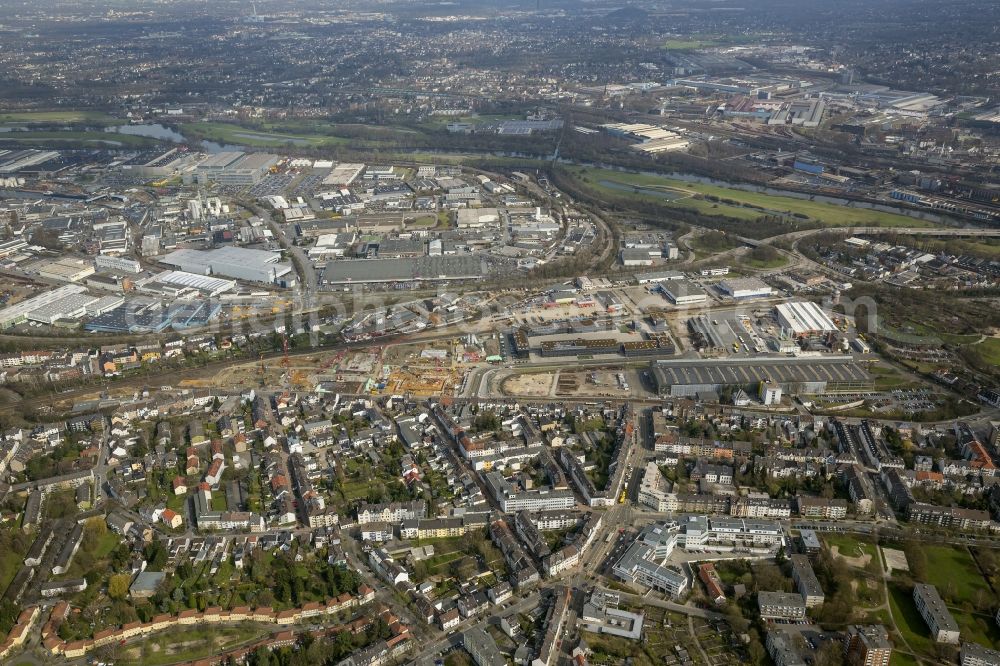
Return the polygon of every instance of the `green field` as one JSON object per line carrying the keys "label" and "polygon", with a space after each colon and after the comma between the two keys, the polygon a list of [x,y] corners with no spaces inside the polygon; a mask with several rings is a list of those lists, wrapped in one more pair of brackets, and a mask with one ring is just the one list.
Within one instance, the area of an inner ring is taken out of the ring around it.
{"label": "green field", "polygon": [[907,654],[894,650],[891,655],[890,660],[890,666],[918,666],[919,662],[913,657]]}
{"label": "green field", "polygon": [[365,498],[368,493],[370,484],[366,481],[362,480],[356,481],[348,481],[341,484],[340,489],[345,501],[350,501]]}
{"label": "green field", "polygon": [[871,624],[880,624],[891,629],[892,623],[889,618],[889,614],[888,609],[882,608],[880,609],[868,612],[865,617],[865,622]]}
{"label": "green field", "polygon": [[873,365],[869,367],[869,371],[875,378],[875,389],[881,391],[896,389],[905,386],[907,387],[919,384],[911,381],[899,373],[894,368],[877,365]]}
{"label": "green field", "polygon": [[960,627],[962,639],[971,641],[992,648],[1000,647],[1000,632],[993,616],[985,613],[976,613],[960,611],[952,609],[952,613]]}
{"label": "green field", "polygon": [[991,337],[987,337],[975,347],[983,356],[983,358],[993,365],[1000,365],[1000,338]]}
{"label": "green field", "polygon": [[139,136],[98,131],[32,131],[0,133],[0,145],[19,144],[41,144],[57,142],[76,143],[92,146],[111,146],[138,147],[155,145],[156,140]]}
{"label": "green field", "polygon": [[207,122],[197,122],[183,125],[184,130],[194,131],[205,139],[216,142],[253,147],[275,147],[284,146],[290,143],[294,145],[314,147],[326,144],[330,145],[346,141],[337,137],[306,133],[296,134],[254,130],[227,123]]}
{"label": "green field", "polygon": [[718,46],[756,43],[768,33],[724,34],[695,33],[666,39],[661,47],[668,50],[691,50],[709,48]]}
{"label": "green field", "polygon": [[112,532],[106,532],[100,536],[95,545],[93,550],[93,554],[96,559],[101,559],[111,554],[118,546],[121,542],[116,534]]}
{"label": "green field", "polygon": [[414,542],[421,546],[431,545],[434,549],[434,555],[429,558],[425,561],[431,574],[437,573],[436,569],[443,567],[452,561],[464,556],[466,543],[464,537],[448,537],[444,538],[437,538],[419,539]]}
{"label": "green field", "polygon": [[465,537],[447,537],[443,538],[417,539],[414,544],[422,546],[431,545],[434,549],[434,555],[424,560],[427,568],[427,574],[431,576],[447,574],[449,565],[453,562],[468,556],[467,548],[468,542]]}
{"label": "green field", "polygon": [[100,519],[91,518],[85,523],[84,535],[78,555],[72,561],[68,572],[59,578],[78,578],[86,575],[90,567],[103,571],[107,571],[107,566],[110,562],[109,556],[118,547],[120,540],[116,534],[108,530]]}
{"label": "green field", "polygon": [[310,147],[343,145],[362,149],[368,146],[377,146],[388,141],[398,141],[421,133],[414,129],[382,127],[352,124],[340,124],[317,120],[291,120],[278,123],[265,123],[252,127],[223,122],[198,122],[183,124],[182,131],[186,133],[194,133],[208,140],[228,144],[267,148],[291,145],[301,147]]}
{"label": "green field", "polygon": [[914,603],[912,597],[912,589],[898,584],[891,584],[889,597],[894,621],[900,634],[908,645],[914,650],[920,653],[934,654],[935,645],[930,636],[929,631]]}
{"label": "green field", "polygon": [[424,228],[424,229],[436,227],[439,222],[439,217],[432,215],[419,217],[407,225],[409,227]]}
{"label": "green field", "polygon": [[944,332],[943,333],[921,322],[907,320],[905,323],[905,328],[917,335],[940,338],[944,342],[957,345],[974,343],[980,340],[981,336],[973,334],[964,335]]}
{"label": "green field", "polygon": [[523,119],[523,115],[513,114],[472,114],[467,116],[429,116],[422,123],[425,127],[440,129],[451,123],[461,123],[484,124],[506,120],[514,120]]}
{"label": "green field", "polygon": [[6,548],[0,551],[0,591],[6,590],[22,566],[25,552],[16,552],[12,549]]}
{"label": "green field", "polygon": [[718,41],[710,39],[668,39],[663,43],[663,48],[669,50],[693,50],[701,48],[706,48],[719,45]]}
{"label": "green field", "polygon": [[[726,215],[743,219],[755,219],[764,214],[806,216],[801,219],[832,226],[928,227],[928,222],[898,214],[838,205],[786,196],[755,192],[715,185],[687,182],[662,176],[623,172],[594,168],[576,167],[568,170],[589,188],[609,194],[620,194],[631,190],[633,195],[667,205],[693,209],[707,214]],[[698,195],[717,197],[720,201],[691,198]]]}
{"label": "green field", "polygon": [[694,236],[688,243],[689,247],[695,252],[696,258],[713,255],[719,253],[728,251],[741,246],[741,242],[730,236],[722,236],[718,232]]}
{"label": "green field", "polygon": [[0,125],[18,125],[52,123],[85,123],[97,125],[112,124],[120,121],[104,113],[91,111],[67,111],[33,111],[0,113]]}
{"label": "green field", "polygon": [[822,538],[832,550],[833,545],[838,547],[838,553],[847,557],[859,557],[868,554],[875,555],[875,549],[873,545],[859,540],[849,535],[833,533],[823,533]]}
{"label": "green field", "polygon": [[951,597],[960,601],[975,602],[978,592],[986,588],[986,584],[970,554],[964,547],[926,545],[922,548],[927,558],[927,582],[936,586],[943,597]]}
{"label": "green field", "polygon": [[973,334],[968,334],[938,333],[938,336],[946,343],[958,345],[963,345],[975,343],[981,339],[981,336]]}
{"label": "green field", "polygon": [[779,268],[787,264],[788,261],[785,255],[772,260],[761,260],[749,258],[744,258],[740,259],[740,263],[745,266],[756,269],[770,269]]}

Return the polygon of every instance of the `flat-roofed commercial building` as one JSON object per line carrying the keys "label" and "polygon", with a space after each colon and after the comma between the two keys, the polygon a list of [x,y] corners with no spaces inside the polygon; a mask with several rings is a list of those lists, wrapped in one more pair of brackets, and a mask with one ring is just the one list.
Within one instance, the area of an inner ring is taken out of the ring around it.
{"label": "flat-roofed commercial building", "polygon": [[637,273],[635,277],[639,285],[654,283],[658,283],[670,280],[683,280],[685,275],[681,272],[675,271],[656,271],[658,272],[641,273]]}
{"label": "flat-roofed commercial building", "polygon": [[660,282],[659,287],[670,302],[675,305],[680,306],[698,304],[703,303],[707,301],[707,294],[701,289],[694,284],[686,280],[680,280],[672,279]]}
{"label": "flat-roofed commercial building", "polygon": [[45,151],[33,149],[26,149],[22,150],[5,150],[0,153],[0,174],[14,174],[23,171],[29,173],[45,172],[45,169],[32,169],[32,167],[59,160],[61,154],[56,151]]}
{"label": "flat-roofed commercial building", "polygon": [[768,285],[758,278],[730,278],[720,282],[718,285],[719,290],[725,295],[737,300],[767,297],[772,295],[773,289]]}
{"label": "flat-roofed commercial building", "polygon": [[172,286],[182,290],[194,290],[213,297],[234,289],[237,283],[233,280],[225,279],[181,271],[167,271],[154,277],[151,282]]}
{"label": "flat-roofed commercial building", "polygon": [[68,282],[77,282],[95,273],[95,267],[91,261],[69,257],[65,257],[44,263],[37,268],[39,276],[50,279]]}
{"label": "flat-roofed commercial building", "polygon": [[351,284],[409,282],[429,282],[479,279],[485,274],[483,262],[480,257],[473,255],[447,255],[406,258],[332,261],[327,263],[323,275],[323,282],[327,284]]}
{"label": "flat-roofed commercial building", "polygon": [[7,328],[23,323],[28,320],[28,313],[58,300],[74,294],[80,294],[87,291],[86,287],[76,284],[68,284],[63,286],[32,297],[0,310],[0,328]]}
{"label": "flat-roofed commercial building", "polygon": [[201,251],[188,249],[177,250],[166,255],[160,259],[161,263],[176,267],[185,272],[203,275],[211,275],[283,286],[294,286],[295,280],[292,265],[280,262],[280,254],[275,252],[237,247],[225,247],[217,249]]}
{"label": "flat-roofed commercial building", "polygon": [[198,153],[187,153],[181,152],[176,148],[172,148],[164,152],[158,151],[144,152],[132,159],[122,164],[120,168],[129,174],[140,177],[149,178],[169,176],[196,168],[203,155]]}
{"label": "flat-roofed commercial building", "polygon": [[680,568],[663,563],[662,558],[656,557],[653,546],[637,541],[630,546],[619,560],[613,567],[613,572],[619,579],[631,583],[635,583],[661,591],[674,596],[681,596],[686,592],[690,584],[687,576]]}
{"label": "flat-roofed commercial building", "polygon": [[610,123],[601,126],[609,134],[639,141],[630,148],[649,153],[655,153],[685,149],[689,146],[689,141],[673,131],[660,126],[641,123]]}
{"label": "flat-roofed commercial building", "polygon": [[69,320],[81,318],[87,314],[87,308],[100,298],[86,294],[71,294],[32,310],[26,314],[28,320],[50,325],[59,320]]}
{"label": "flat-roofed commercial building", "polygon": [[499,225],[500,217],[498,209],[494,208],[465,208],[457,210],[456,215],[456,224],[458,228],[481,228]]}
{"label": "flat-roofed commercial building", "polygon": [[108,271],[116,271],[136,274],[141,272],[142,268],[140,262],[126,257],[113,256],[102,254],[95,257],[94,263],[97,270]]}
{"label": "flat-roofed commercial building", "polygon": [[353,183],[361,174],[365,169],[365,165],[358,163],[337,163],[331,170],[322,182],[323,185],[330,186],[344,187]]}
{"label": "flat-roofed commercial building", "polygon": [[90,317],[94,317],[102,315],[110,311],[123,305],[125,301],[124,297],[115,295],[106,295],[98,299],[86,306],[86,315]]}
{"label": "flat-roofed commercial building", "polygon": [[222,185],[237,186],[249,186],[257,184],[266,176],[271,167],[278,163],[280,158],[276,155],[265,153],[245,153],[237,151],[219,153],[210,157],[197,166],[196,171],[197,180],[201,183],[216,182]]}
{"label": "flat-roofed commercial building", "polygon": [[591,594],[590,599],[584,603],[582,611],[578,619],[579,626],[585,630],[594,633],[604,633],[632,640],[637,640],[641,639],[645,615],[622,610],[618,608],[619,599],[617,594],[596,591]]}
{"label": "flat-roofed commercial building", "polygon": [[784,103],[781,108],[768,119],[767,124],[772,125],[793,125],[807,127],[817,127],[822,121],[826,108],[826,100],[822,98],[792,100]]}
{"label": "flat-roofed commercial building", "polygon": [[960,631],[959,626],[941,598],[935,586],[927,584],[916,583],[913,590],[913,600],[922,617],[930,630],[931,636],[936,642],[958,644],[960,637]]}
{"label": "flat-roofed commercial building", "polygon": [[696,395],[700,392],[717,391],[726,386],[757,386],[765,380],[778,384],[784,393],[790,395],[847,392],[871,390],[873,381],[869,373],[850,356],[826,356],[818,358],[797,358],[777,357],[735,358],[714,360],[700,359],[660,359],[652,363],[651,370],[660,395],[679,397]]}
{"label": "flat-roofed commercial building", "polygon": [[573,356],[595,354],[611,354],[618,353],[622,345],[618,340],[611,338],[598,338],[590,339],[578,338],[570,340],[551,340],[543,341],[540,346],[540,355],[545,356]]}

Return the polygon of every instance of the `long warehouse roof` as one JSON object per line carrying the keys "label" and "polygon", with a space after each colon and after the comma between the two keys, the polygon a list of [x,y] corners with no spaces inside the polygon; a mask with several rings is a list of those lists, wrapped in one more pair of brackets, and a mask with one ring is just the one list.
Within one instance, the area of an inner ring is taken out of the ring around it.
{"label": "long warehouse roof", "polygon": [[188,287],[208,292],[224,291],[235,287],[235,281],[181,271],[169,271],[159,274],[154,278],[156,282]]}
{"label": "long warehouse roof", "polygon": [[327,262],[323,279],[328,283],[343,283],[350,282],[361,283],[472,278],[481,277],[484,273],[483,263],[480,257],[472,255],[421,257],[402,259],[343,260]]}
{"label": "long warehouse roof", "polygon": [[802,302],[790,302],[777,305],[776,310],[786,326],[798,334],[819,331],[834,331],[836,327],[828,315],[815,303],[804,301]]}
{"label": "long warehouse roof", "polygon": [[715,361],[698,359],[656,361],[653,370],[660,385],[746,385],[756,383],[765,379],[780,383],[809,382],[858,382],[870,380],[868,373],[848,355],[838,357],[793,359],[789,358],[755,358],[743,360],[736,359]]}

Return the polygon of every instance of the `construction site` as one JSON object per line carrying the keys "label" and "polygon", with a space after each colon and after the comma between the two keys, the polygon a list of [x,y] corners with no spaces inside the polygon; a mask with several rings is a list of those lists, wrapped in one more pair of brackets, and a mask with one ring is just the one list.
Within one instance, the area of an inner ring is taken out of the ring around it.
{"label": "construction site", "polygon": [[387,348],[384,356],[381,377],[375,388],[381,392],[419,397],[441,396],[452,392],[462,376],[469,368],[490,358],[487,354],[490,344],[496,345],[495,340],[488,340],[485,345],[474,334],[447,340],[439,340],[423,344],[394,345]]}
{"label": "construction site", "polygon": [[455,371],[447,367],[439,367],[424,365],[390,368],[386,379],[378,385],[378,390],[390,394],[417,397],[428,397],[446,395],[450,395],[455,387],[457,375]]}
{"label": "construction site", "polygon": [[289,356],[286,338],[283,345],[283,353],[280,359],[262,359],[228,367],[210,377],[182,380],[179,385],[185,388],[207,387],[234,388],[259,386],[282,387],[298,390],[312,390],[318,383],[325,383],[344,393],[362,393],[379,370],[381,350],[349,352],[343,351]]}
{"label": "construction site", "polygon": [[515,374],[504,380],[501,386],[503,394],[511,396],[536,397],[597,397],[620,398],[627,397],[640,387],[639,377],[636,369],[622,369],[616,370],[597,369],[593,370],[572,370]]}
{"label": "construction site", "polygon": [[397,394],[424,397],[445,395],[453,391],[464,372],[474,365],[482,363],[486,357],[484,347],[473,335],[449,340],[441,340],[428,344],[410,344],[306,355],[289,355],[286,339],[281,359],[266,359],[230,366],[209,377],[182,380],[179,385],[185,388],[217,387],[229,389],[256,386],[283,387],[294,390],[311,390],[321,383],[327,391],[351,394]]}

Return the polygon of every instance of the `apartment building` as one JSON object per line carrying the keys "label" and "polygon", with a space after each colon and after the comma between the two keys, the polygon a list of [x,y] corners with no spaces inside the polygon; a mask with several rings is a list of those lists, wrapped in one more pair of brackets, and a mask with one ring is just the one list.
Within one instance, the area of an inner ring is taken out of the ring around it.
{"label": "apartment building", "polygon": [[808,556],[800,554],[795,554],[790,557],[792,568],[793,579],[802,598],[807,608],[818,606],[824,602],[825,596]]}
{"label": "apartment building", "polygon": [[758,593],[758,605],[761,618],[767,620],[804,620],[806,616],[806,606],[803,598],[799,594],[779,592],[762,591]]}
{"label": "apartment building", "polygon": [[916,607],[930,630],[932,638],[937,642],[955,644],[959,643],[960,631],[959,626],[947,608],[936,589],[933,585],[919,583],[914,585],[913,596]]}
{"label": "apartment building", "polygon": [[960,666],[995,666],[1000,663],[1000,651],[988,648],[978,644],[969,642],[964,642],[961,647],[960,660]]}
{"label": "apartment building", "polygon": [[845,519],[847,515],[848,503],[842,499],[828,499],[816,497],[798,496],[796,500],[797,509],[799,514],[804,517],[828,520],[838,520]]}
{"label": "apartment building", "polygon": [[892,646],[889,640],[887,631],[883,625],[852,625],[847,628],[844,640],[844,654],[848,666],[889,666],[892,650]]}

